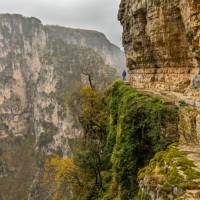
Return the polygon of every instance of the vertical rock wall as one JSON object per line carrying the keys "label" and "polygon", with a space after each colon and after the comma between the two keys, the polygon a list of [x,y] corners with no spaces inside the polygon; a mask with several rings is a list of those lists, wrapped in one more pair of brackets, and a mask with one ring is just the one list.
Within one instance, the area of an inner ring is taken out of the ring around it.
{"label": "vertical rock wall", "polygon": [[200,61],[200,0],[134,0],[122,0],[121,3],[118,17],[123,27],[123,43],[125,50],[127,61],[127,65],[130,75],[130,81],[132,85],[138,88],[144,88],[162,90],[167,90],[179,92],[185,92],[189,88],[199,89],[200,87],[199,75]]}
{"label": "vertical rock wall", "polygon": [[154,95],[160,95],[177,104],[179,108],[179,120],[177,124],[180,138],[179,144],[173,146],[169,146],[166,150],[156,154],[146,167],[142,169],[138,175],[139,188],[138,199],[178,199],[176,200],[187,199],[195,200],[200,199],[199,177],[200,179],[200,164],[199,160],[200,150],[199,146],[200,142],[200,0],[121,0],[118,18],[123,27],[123,41],[131,85],[136,88],[147,91]]}

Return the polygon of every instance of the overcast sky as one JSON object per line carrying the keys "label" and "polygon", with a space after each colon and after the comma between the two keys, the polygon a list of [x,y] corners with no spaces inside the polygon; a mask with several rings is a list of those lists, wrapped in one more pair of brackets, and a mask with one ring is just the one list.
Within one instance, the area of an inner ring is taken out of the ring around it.
{"label": "overcast sky", "polygon": [[45,24],[61,25],[63,26],[80,28],[97,30],[106,34],[106,35],[111,41],[121,47],[121,33],[122,31],[121,26],[117,20],[117,14],[120,0],[0,0],[0,13],[16,13],[21,14],[27,16],[33,16],[39,18]]}

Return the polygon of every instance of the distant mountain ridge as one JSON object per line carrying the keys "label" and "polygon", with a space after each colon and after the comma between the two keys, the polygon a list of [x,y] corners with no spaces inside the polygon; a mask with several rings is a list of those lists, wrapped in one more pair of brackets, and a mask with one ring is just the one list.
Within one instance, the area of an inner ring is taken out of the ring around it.
{"label": "distant mountain ridge", "polygon": [[81,46],[91,48],[100,55],[101,55],[103,59],[104,59],[106,64],[117,67],[121,69],[125,69],[125,59],[124,52],[121,51],[119,47],[110,42],[104,34],[100,32],[92,30],[76,29],[72,28],[68,28],[60,26],[58,26],[46,25],[45,27],[47,32],[50,37],[55,37],[60,38],[68,44],[77,44]]}
{"label": "distant mountain ridge", "polygon": [[[56,25],[43,25],[44,28],[49,37],[56,37],[61,39],[67,44],[73,44],[78,45],[84,47],[91,48],[103,58],[106,64],[113,66],[120,69],[124,69],[126,65],[125,56],[124,52],[116,45],[109,41],[105,34],[95,30],[84,29],[67,27]],[[13,17],[18,18],[22,18],[22,17],[27,20],[31,20],[42,24],[41,20],[37,18],[33,17],[25,17],[19,14],[11,14],[7,13],[5,14],[0,14],[0,18],[6,18],[4,17],[11,18]]]}

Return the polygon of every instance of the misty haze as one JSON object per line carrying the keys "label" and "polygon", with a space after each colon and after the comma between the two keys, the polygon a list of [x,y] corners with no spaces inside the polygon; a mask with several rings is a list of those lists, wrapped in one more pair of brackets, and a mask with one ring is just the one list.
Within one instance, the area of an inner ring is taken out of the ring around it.
{"label": "misty haze", "polygon": [[0,200],[200,200],[200,0],[56,0],[0,0]]}

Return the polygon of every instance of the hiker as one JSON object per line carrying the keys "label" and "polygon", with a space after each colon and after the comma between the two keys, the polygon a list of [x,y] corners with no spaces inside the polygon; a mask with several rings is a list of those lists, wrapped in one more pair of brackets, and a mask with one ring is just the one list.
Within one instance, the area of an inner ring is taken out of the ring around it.
{"label": "hiker", "polygon": [[123,80],[126,80],[126,72],[125,69],[122,73]]}

